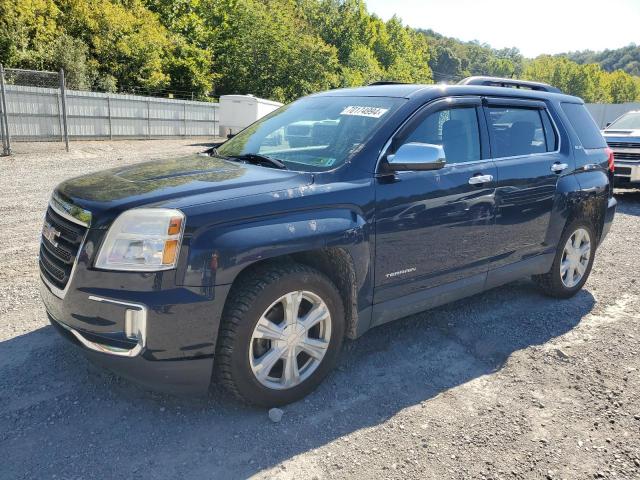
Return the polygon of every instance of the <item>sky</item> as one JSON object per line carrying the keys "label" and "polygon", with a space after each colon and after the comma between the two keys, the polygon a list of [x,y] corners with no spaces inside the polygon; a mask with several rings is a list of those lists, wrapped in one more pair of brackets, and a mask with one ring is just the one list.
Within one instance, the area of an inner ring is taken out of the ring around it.
{"label": "sky", "polygon": [[545,53],[552,54],[585,49],[598,50],[619,48],[632,43],[640,44],[640,0],[538,0],[532,1],[502,0],[365,0],[369,11],[386,20],[396,14],[410,27],[431,29],[441,34],[466,41],[477,40],[495,48],[516,47],[527,57],[533,57]]}

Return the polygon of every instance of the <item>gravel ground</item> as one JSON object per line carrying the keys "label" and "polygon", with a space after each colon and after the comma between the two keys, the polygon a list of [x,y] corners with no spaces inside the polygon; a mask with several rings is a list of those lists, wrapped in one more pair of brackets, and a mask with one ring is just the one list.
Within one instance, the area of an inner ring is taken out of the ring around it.
{"label": "gravel ground", "polygon": [[2,184],[0,252],[5,266],[0,271],[0,478],[248,478],[475,478],[640,478],[640,290],[638,279],[640,268],[640,192],[619,193],[619,210],[609,237],[598,251],[593,271],[585,289],[571,300],[561,301],[542,297],[527,280],[372,330],[358,341],[346,343],[338,369],[306,400],[286,407],[280,424],[270,421],[266,411],[240,405],[218,388],[205,399],[183,399],[152,393],[89,365],[78,350],[69,346],[49,326],[38,298],[36,256],[41,220],[50,191],[59,181],[77,174],[154,157],[202,149],[195,140],[171,141],[72,143],[72,153],[53,153],[47,145],[18,145],[22,152],[11,159],[0,159]]}

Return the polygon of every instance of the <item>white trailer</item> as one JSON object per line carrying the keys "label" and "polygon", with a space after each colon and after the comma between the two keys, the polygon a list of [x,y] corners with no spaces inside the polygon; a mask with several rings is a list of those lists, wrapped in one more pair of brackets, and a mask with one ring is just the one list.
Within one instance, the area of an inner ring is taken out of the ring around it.
{"label": "white trailer", "polygon": [[219,106],[220,135],[226,137],[229,133],[234,134],[243,129],[257,120],[280,107],[282,103],[255,97],[252,95],[224,95],[220,97]]}

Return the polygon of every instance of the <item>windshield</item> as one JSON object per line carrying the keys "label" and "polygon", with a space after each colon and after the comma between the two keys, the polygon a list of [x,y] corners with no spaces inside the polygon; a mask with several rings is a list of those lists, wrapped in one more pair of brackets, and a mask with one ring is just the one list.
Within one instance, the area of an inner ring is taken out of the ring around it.
{"label": "windshield", "polygon": [[384,97],[339,97],[322,96],[304,98],[288,105],[284,106],[260,120],[235,136],[217,149],[217,153],[222,156],[234,157],[253,154],[267,156],[280,161],[289,169],[314,172],[334,169],[347,161],[371,136],[376,129],[403,103],[405,99]]}
{"label": "windshield", "polygon": [[609,125],[608,129],[640,129],[640,112],[632,112],[624,115]]}

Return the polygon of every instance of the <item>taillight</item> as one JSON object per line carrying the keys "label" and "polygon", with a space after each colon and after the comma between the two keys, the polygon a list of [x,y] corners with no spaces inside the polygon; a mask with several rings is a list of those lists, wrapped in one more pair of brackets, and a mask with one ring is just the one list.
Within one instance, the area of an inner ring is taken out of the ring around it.
{"label": "taillight", "polygon": [[608,155],[608,170],[612,173],[614,173],[615,169],[615,164],[614,153],[612,149],[607,147],[606,151]]}

